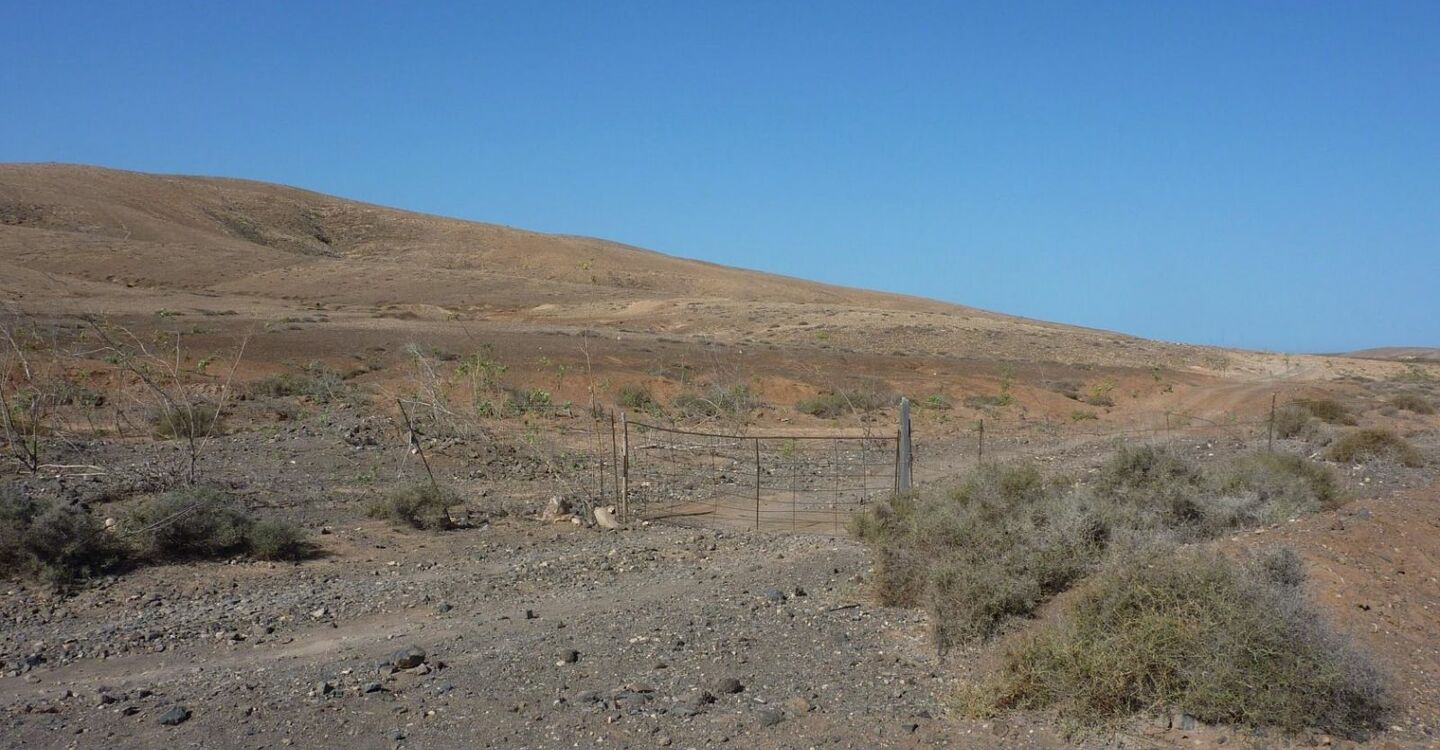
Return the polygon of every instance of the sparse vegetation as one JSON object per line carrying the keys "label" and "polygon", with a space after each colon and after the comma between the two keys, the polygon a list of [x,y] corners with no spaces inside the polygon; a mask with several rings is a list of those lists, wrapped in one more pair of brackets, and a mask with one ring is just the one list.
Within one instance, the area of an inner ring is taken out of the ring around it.
{"label": "sparse vegetation", "polygon": [[1390,460],[1407,467],[1416,468],[1424,465],[1423,456],[1411,443],[1393,432],[1382,428],[1365,428],[1351,431],[1343,435],[1332,444],[1326,453],[1326,457],[1335,461],[1347,463],[1359,463],[1376,459]]}
{"label": "sparse vegetation", "polygon": [[155,436],[167,439],[197,439],[205,437],[218,431],[222,421],[219,406],[211,402],[197,399],[186,403],[158,407],[151,412],[150,423]]}
{"label": "sparse vegetation", "polygon": [[715,419],[743,415],[755,408],[756,404],[748,386],[742,383],[728,386],[713,385],[702,392],[687,391],[677,395],[672,402],[673,409],[682,419]]}
{"label": "sparse vegetation", "polygon": [[247,389],[250,394],[271,397],[305,397],[320,403],[329,403],[343,398],[349,391],[349,386],[339,372],[320,362],[308,363],[299,373],[286,373],[265,377],[249,385]]}
{"label": "sparse vegetation", "polygon": [[646,386],[639,384],[625,384],[620,387],[617,399],[619,405],[623,408],[645,413],[651,413],[658,409],[658,405],[651,392]]}
{"label": "sparse vegetation", "polygon": [[1401,393],[1390,399],[1390,404],[1398,409],[1409,411],[1416,414],[1431,415],[1436,413],[1435,406],[1428,400],[1419,394],[1411,393]]}
{"label": "sparse vegetation", "polygon": [[966,695],[967,711],[983,715],[1006,709],[1053,709],[1074,726],[1093,726],[1140,713],[1185,712],[1204,722],[1277,727],[1291,731],[1313,728],[1358,739],[1379,728],[1391,705],[1377,671],[1324,624],[1323,618],[1296,587],[1298,559],[1282,554],[1243,566],[1214,553],[1168,551],[1126,558],[1084,586],[1059,618],[1009,646],[998,674]]}
{"label": "sparse vegetation", "polygon": [[827,419],[832,419],[854,414],[861,414],[876,411],[892,405],[897,401],[897,397],[874,386],[864,388],[842,389],[824,392],[816,396],[802,400],[796,404],[796,410],[801,413]]}
{"label": "sparse vegetation", "polygon": [[148,500],[125,518],[122,530],[134,540],[138,557],[147,562],[170,562],[224,558],[247,554],[265,560],[293,560],[307,558],[313,550],[301,530],[278,520],[258,520],[236,499],[216,486],[193,485],[167,492]]}
{"label": "sparse vegetation", "polygon": [[435,531],[455,528],[448,509],[460,503],[460,499],[451,491],[428,482],[422,482],[396,488],[377,498],[368,506],[367,513],[370,518],[389,520],[393,525]]}
{"label": "sparse vegetation", "polygon": [[898,496],[852,518],[851,531],[874,549],[878,563],[874,587],[885,604],[929,609],[938,648],[996,635],[1011,619],[1029,617],[1038,606],[1118,553],[1162,543],[1197,541],[1331,506],[1339,495],[1328,471],[1297,456],[1248,455],[1205,471],[1165,449],[1145,446],[1119,449],[1086,484],[1047,481],[1035,467],[1023,464],[983,466],[965,477],[951,490]]}
{"label": "sparse vegetation", "polygon": [[127,550],[103,525],[96,517],[78,505],[33,499],[16,485],[0,486],[0,579],[33,576],[59,588],[65,588],[88,577],[115,571],[127,563]]}
{"label": "sparse vegetation", "polygon": [[1328,424],[1341,425],[1352,425],[1356,423],[1354,417],[1344,405],[1332,398],[1314,398],[1297,400],[1294,405],[1304,410],[1314,417]]}

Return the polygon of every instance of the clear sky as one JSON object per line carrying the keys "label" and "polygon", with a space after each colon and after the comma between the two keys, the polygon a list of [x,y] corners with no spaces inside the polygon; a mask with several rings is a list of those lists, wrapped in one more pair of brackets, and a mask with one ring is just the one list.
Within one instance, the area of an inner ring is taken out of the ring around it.
{"label": "clear sky", "polygon": [[0,161],[64,161],[151,171],[250,177],[431,213],[617,240],[680,255],[833,282],[928,296],[1006,312],[1181,341],[1297,351],[1331,351],[1379,345],[1440,345],[1440,2],[792,2],[232,2],[0,2]]}

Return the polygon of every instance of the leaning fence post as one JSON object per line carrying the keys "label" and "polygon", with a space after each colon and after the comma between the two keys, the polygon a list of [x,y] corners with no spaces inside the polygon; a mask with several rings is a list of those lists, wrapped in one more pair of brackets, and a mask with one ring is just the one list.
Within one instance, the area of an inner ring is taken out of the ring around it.
{"label": "leaning fence post", "polygon": [[978,435],[977,464],[983,464],[984,452],[984,437],[985,431],[983,418],[979,419],[977,429]]}
{"label": "leaning fence post", "polygon": [[621,412],[621,421],[623,437],[621,460],[621,477],[619,505],[622,522],[626,523],[630,521],[629,495],[628,491],[629,487],[630,452],[628,422],[627,413]]}
{"label": "leaning fence post", "polygon": [[911,437],[910,404],[909,398],[902,398],[900,404],[900,416],[897,467],[897,491],[909,491],[912,487],[912,463],[913,459]]}
{"label": "leaning fence post", "polygon": [[1276,394],[1272,392],[1272,396],[1268,424],[1267,447],[1267,452],[1273,452],[1273,447],[1276,411]]}

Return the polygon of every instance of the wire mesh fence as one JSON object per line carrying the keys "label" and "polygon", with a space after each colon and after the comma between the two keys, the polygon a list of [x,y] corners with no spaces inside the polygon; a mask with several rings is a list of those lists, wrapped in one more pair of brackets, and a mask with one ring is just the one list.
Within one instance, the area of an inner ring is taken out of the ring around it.
{"label": "wire mesh fence", "polygon": [[896,489],[899,446],[898,435],[726,435],[641,423],[626,424],[622,507],[625,517],[680,522],[699,519],[760,530],[841,531],[850,513],[893,493]]}

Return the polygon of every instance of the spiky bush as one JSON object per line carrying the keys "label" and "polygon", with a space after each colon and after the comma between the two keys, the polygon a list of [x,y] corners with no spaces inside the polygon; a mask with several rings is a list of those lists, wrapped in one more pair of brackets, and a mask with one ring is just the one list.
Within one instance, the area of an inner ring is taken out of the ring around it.
{"label": "spiky bush", "polygon": [[1083,587],[1058,618],[1008,646],[998,673],[967,695],[968,711],[983,714],[1006,709],[1051,709],[1075,725],[1094,725],[1143,713],[1187,712],[1203,722],[1276,727],[1292,731],[1310,728],[1357,738],[1379,728],[1391,705],[1377,670],[1331,630],[1297,586],[1288,562],[1281,576],[1265,565],[1242,566],[1214,553],[1169,551],[1119,560]]}
{"label": "spiky bush", "polygon": [[188,438],[200,438],[218,432],[221,424],[221,415],[219,405],[201,399],[158,408],[151,413],[150,422],[154,434],[158,437],[169,439]]}
{"label": "spiky bush", "polygon": [[1424,465],[1423,456],[1411,443],[1393,432],[1382,428],[1365,428],[1352,431],[1343,435],[1332,444],[1326,454],[1330,460],[1347,463],[1358,463],[1377,459],[1390,460],[1407,467],[1416,468]]}
{"label": "spiky bush", "polygon": [[63,589],[92,576],[113,572],[124,567],[128,563],[129,550],[121,541],[108,531],[96,517],[79,505],[34,499],[16,486],[0,487],[0,577],[35,577]]}
{"label": "spiky bush", "polygon": [[449,508],[460,503],[459,498],[451,491],[428,482],[422,482],[395,488],[373,501],[367,511],[368,517],[387,520],[396,525],[435,531],[455,528],[448,512]]}

